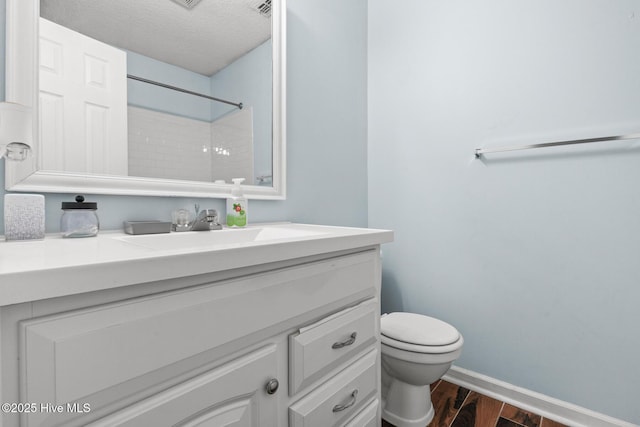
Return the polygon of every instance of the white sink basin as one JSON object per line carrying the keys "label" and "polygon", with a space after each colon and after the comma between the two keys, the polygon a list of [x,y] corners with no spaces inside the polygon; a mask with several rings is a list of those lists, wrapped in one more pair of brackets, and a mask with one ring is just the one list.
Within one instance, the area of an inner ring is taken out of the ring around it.
{"label": "white sink basin", "polygon": [[294,240],[329,234],[321,231],[290,225],[282,224],[278,225],[268,225],[236,229],[227,229],[211,231],[181,232],[174,232],[167,234],[139,235],[118,236],[114,238],[123,242],[156,250],[181,250],[214,249],[218,247],[225,247],[255,243],[266,243],[272,241]]}

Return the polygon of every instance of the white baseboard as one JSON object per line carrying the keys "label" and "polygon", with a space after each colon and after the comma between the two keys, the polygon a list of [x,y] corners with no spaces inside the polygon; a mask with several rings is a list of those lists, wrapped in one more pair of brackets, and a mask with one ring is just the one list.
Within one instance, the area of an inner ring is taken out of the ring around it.
{"label": "white baseboard", "polygon": [[444,380],[516,406],[522,409],[533,412],[542,416],[573,427],[638,427],[638,425],[621,420],[557,399],[529,390],[465,369],[453,365],[448,373],[443,376]]}

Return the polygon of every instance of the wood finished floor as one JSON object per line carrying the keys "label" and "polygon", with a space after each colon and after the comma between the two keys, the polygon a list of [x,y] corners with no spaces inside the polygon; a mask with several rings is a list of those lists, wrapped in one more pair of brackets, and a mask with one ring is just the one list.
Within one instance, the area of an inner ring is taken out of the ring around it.
{"label": "wood finished floor", "polygon": [[[445,381],[441,380],[431,385],[432,401],[435,411],[435,417],[428,427],[566,427],[565,425],[521,409],[511,405]],[[394,427],[393,425],[383,420],[382,427]]]}

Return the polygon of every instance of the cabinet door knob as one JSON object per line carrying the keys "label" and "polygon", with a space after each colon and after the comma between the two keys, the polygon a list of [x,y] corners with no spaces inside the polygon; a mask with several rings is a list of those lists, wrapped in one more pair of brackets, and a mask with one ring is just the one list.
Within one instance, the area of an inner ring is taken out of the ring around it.
{"label": "cabinet door knob", "polygon": [[357,333],[358,332],[353,332],[347,340],[340,342],[336,342],[332,345],[332,349],[338,349],[351,345],[356,341]]}
{"label": "cabinet door knob", "polygon": [[269,394],[275,394],[279,387],[279,383],[277,379],[274,378],[274,379],[269,380],[266,385],[266,392]]}
{"label": "cabinet door knob", "polygon": [[333,412],[340,412],[345,410],[351,407],[356,403],[358,391],[359,390],[355,389],[354,390],[351,394],[349,401],[347,403],[336,405],[333,408]]}

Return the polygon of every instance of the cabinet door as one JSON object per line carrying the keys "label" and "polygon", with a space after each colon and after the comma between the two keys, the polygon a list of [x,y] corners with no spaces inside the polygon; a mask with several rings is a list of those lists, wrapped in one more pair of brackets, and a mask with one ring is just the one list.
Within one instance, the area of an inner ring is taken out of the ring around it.
{"label": "cabinet door", "polygon": [[185,427],[236,427],[273,426],[277,425],[277,400],[274,394],[267,394],[266,384],[277,376],[277,346],[270,345],[228,363],[97,421],[88,425],[93,427],[156,426],[167,425]]}

